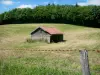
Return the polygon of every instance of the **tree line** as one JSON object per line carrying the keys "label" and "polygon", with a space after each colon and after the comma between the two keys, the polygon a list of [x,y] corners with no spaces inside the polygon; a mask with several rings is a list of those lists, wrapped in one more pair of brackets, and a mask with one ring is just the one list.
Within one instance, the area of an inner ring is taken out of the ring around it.
{"label": "tree line", "polygon": [[7,24],[13,24],[18,23],[16,24],[25,23],[64,23],[71,24],[80,25],[87,26],[96,27],[100,27],[100,6],[86,6],[70,5],[61,5],[49,4],[45,6],[43,6],[41,5],[36,7],[33,9],[29,8],[25,8],[21,9],[20,8],[16,8],[7,12],[5,12],[1,14],[0,15],[0,25]]}

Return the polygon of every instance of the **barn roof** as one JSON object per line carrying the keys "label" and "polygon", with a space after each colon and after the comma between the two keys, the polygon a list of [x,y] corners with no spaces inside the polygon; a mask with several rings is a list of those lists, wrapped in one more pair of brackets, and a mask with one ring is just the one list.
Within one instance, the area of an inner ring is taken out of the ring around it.
{"label": "barn roof", "polygon": [[62,32],[55,28],[51,27],[47,27],[41,26],[43,27],[39,27],[30,34],[32,34],[39,28],[43,29],[43,30],[52,35],[55,34],[64,34]]}

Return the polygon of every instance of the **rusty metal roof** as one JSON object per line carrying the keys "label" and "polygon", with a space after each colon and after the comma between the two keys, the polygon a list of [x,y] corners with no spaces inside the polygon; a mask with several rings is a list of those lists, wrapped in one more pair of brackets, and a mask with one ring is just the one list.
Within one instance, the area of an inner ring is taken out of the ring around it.
{"label": "rusty metal roof", "polygon": [[62,32],[57,29],[53,27],[39,27],[41,28],[45,31],[49,33],[50,34],[64,34]]}
{"label": "rusty metal roof", "polygon": [[41,26],[43,27],[39,27],[32,32],[31,34],[33,34],[36,30],[40,28],[46,32],[52,35],[57,34],[64,34],[62,32],[57,29],[53,27],[47,27]]}

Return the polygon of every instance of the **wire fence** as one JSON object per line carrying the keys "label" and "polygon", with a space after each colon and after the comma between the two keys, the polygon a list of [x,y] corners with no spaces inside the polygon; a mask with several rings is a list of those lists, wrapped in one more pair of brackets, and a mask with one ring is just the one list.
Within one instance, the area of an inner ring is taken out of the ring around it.
{"label": "wire fence", "polygon": [[[36,51],[78,51],[79,52],[81,50],[73,49],[75,50],[70,49],[66,50],[67,49],[29,49],[25,48],[19,49],[20,48],[16,49],[7,49],[3,48],[5,49],[0,49],[1,50],[26,50],[31,51],[29,50]],[[100,50],[87,50],[88,52],[90,51],[93,52],[91,51],[96,52],[100,53]],[[86,50],[86,49],[85,48],[85,50]]]}
{"label": "wire fence", "polygon": [[[82,75],[82,69],[80,61],[80,55],[79,51],[81,50],[66,50],[62,49],[54,50],[46,50],[36,49],[38,50],[32,49],[0,49],[0,75]],[[88,52],[89,59],[90,71],[91,75],[100,75],[100,50],[87,50]]]}

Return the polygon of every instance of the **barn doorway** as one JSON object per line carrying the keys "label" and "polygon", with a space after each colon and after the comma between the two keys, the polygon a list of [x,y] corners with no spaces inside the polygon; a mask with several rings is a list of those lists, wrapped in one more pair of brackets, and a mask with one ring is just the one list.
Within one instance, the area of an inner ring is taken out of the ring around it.
{"label": "barn doorway", "polygon": [[50,40],[50,42],[55,42],[55,43],[63,41],[63,35],[58,34],[60,35],[57,34],[55,35],[51,35]]}

